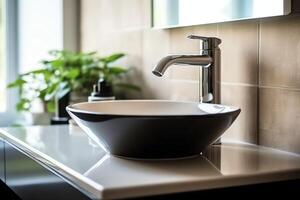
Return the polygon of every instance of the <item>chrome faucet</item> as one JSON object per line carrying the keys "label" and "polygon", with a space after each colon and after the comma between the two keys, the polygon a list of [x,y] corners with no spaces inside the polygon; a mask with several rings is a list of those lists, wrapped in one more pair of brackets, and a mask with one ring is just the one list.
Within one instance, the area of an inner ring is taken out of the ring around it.
{"label": "chrome faucet", "polygon": [[157,64],[152,71],[153,74],[161,77],[169,66],[178,64],[195,65],[200,66],[199,75],[199,101],[209,103],[220,103],[220,50],[219,45],[222,41],[218,38],[214,37],[206,37],[191,35],[187,37],[190,39],[196,39],[200,40],[200,53],[195,55],[170,55],[163,58]]}

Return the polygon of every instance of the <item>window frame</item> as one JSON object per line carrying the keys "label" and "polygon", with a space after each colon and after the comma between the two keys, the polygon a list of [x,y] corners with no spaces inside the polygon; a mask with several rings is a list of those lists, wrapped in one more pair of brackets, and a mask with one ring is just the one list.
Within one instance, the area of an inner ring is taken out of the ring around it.
{"label": "window frame", "polygon": [[[18,72],[18,30],[17,32],[18,26],[18,0],[4,0],[4,6],[5,10],[4,13],[5,34],[4,32],[5,38],[5,60],[6,84],[13,81],[17,78]],[[6,108],[4,112],[0,112],[0,126],[6,126],[11,125],[16,118],[17,114],[15,110],[15,105],[17,101],[17,97],[18,95],[16,90],[7,90],[6,95]]]}

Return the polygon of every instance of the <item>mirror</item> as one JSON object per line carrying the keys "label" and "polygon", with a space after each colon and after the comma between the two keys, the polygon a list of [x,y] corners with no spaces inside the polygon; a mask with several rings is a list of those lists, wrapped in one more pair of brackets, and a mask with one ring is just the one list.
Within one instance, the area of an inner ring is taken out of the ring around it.
{"label": "mirror", "polygon": [[152,26],[155,28],[166,28],[186,26],[222,22],[239,20],[284,15],[291,13],[291,0],[152,0]]}

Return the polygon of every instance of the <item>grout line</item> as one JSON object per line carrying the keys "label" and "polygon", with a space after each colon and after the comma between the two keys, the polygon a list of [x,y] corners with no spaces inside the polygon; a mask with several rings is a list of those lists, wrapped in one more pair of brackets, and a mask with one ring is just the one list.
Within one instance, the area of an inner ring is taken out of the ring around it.
{"label": "grout line", "polygon": [[260,81],[261,79],[260,74],[261,76],[260,72],[261,62],[260,52],[261,54],[261,21],[259,18],[258,29],[258,56],[257,54],[258,58],[258,77],[257,84],[260,85]]}
{"label": "grout line", "polygon": [[221,85],[225,85],[240,86],[254,87],[258,87],[258,85],[256,84],[240,83],[238,82],[227,82],[221,81]]}
{"label": "grout line", "polygon": [[[258,67],[257,76],[257,82],[258,86],[259,86],[260,82],[260,67],[261,59],[260,55],[261,49],[261,19],[259,19],[258,22],[258,31],[257,36],[258,38],[257,43],[258,41],[257,52],[257,58],[258,58],[257,62]],[[257,88],[257,107],[256,105],[257,110],[256,117],[257,115],[256,122],[257,123],[256,126],[256,142],[259,146],[260,143],[260,139],[259,138],[260,134],[259,133],[260,111],[260,95],[259,90],[260,92],[260,87],[258,87]]]}
{"label": "grout line", "polygon": [[300,92],[300,88],[296,88],[285,86],[274,86],[260,85],[259,88],[268,89],[278,89],[292,91],[296,92]]}

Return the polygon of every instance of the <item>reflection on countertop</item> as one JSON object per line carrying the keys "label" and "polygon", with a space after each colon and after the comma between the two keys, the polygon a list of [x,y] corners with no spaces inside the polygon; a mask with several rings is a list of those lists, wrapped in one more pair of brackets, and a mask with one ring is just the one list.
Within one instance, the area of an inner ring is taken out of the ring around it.
{"label": "reflection on countertop", "polygon": [[40,161],[74,183],[79,187],[93,194],[97,197],[114,198],[140,196],[144,195],[197,190],[247,184],[289,179],[300,178],[300,157],[299,155],[249,144],[227,143],[210,146],[203,154],[193,158],[188,159],[155,161],[151,160],[128,160],[112,156],[107,154],[90,140],[80,128],[75,126],[60,125],[58,126],[41,126],[18,128],[4,128],[0,129],[0,137],[17,147],[35,159]]}

